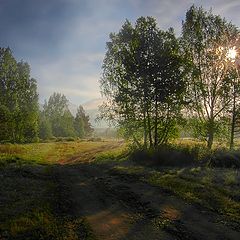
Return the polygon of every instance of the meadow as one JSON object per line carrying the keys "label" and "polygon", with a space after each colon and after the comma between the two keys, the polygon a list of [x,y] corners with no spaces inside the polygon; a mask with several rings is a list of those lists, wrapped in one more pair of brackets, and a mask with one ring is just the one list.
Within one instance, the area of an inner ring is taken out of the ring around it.
{"label": "meadow", "polygon": [[[94,227],[97,222],[92,222],[93,217],[85,216],[81,211],[77,210],[73,213],[71,209],[86,202],[86,198],[76,204],[83,191],[91,191],[80,189],[79,182],[92,181],[90,187],[94,186],[96,196],[94,206],[102,205],[97,199],[110,199],[121,203],[136,214],[132,217],[137,223],[139,215],[146,214],[144,208],[139,206],[143,205],[142,198],[149,197],[146,193],[151,189],[156,189],[162,193],[154,196],[165,196],[165,200],[171,196],[175,199],[174,204],[179,205],[181,201],[192,205],[195,211],[206,212],[213,217],[216,224],[221,224],[239,233],[240,227],[240,171],[236,166],[220,167],[211,165],[211,159],[218,159],[219,150],[225,161],[231,160],[233,155],[238,160],[238,151],[230,152],[223,147],[216,146],[211,153],[207,152],[202,143],[197,143],[191,140],[179,141],[156,152],[135,151],[122,142],[112,141],[84,141],[56,142],[25,144],[0,144],[0,239],[96,239],[103,230],[99,227]],[[172,226],[178,227],[178,221],[168,217],[158,216],[158,225],[162,231],[172,235]],[[125,191],[120,188],[124,183],[129,188],[136,199],[132,202],[130,198],[129,190],[124,198]],[[161,206],[159,200],[149,199],[151,203]],[[183,234],[181,228],[177,234]],[[130,229],[132,225],[130,224],[126,227]],[[168,159],[171,164],[166,164]],[[144,191],[141,196],[140,191]]]}
{"label": "meadow", "polygon": [[77,239],[75,231],[76,226],[80,225],[81,229],[85,228],[84,219],[71,221],[71,218],[59,217],[64,211],[61,207],[66,208],[68,205],[68,199],[62,199],[60,195],[64,193],[64,182],[59,187],[58,177],[55,171],[55,166],[60,164],[65,160],[72,156],[86,152],[90,153],[96,149],[101,149],[109,145],[109,143],[103,142],[96,142],[86,141],[84,142],[54,142],[44,143],[22,144],[6,144],[0,145],[0,239]]}

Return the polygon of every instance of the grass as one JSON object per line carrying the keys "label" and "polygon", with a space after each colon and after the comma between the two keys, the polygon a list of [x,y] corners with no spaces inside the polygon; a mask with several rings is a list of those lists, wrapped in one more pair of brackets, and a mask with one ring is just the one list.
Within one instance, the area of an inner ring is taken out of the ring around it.
{"label": "grass", "polygon": [[152,168],[148,168],[140,166],[125,167],[123,166],[118,166],[113,169],[122,174],[138,175],[140,180],[152,185],[160,187],[169,191],[188,202],[196,204],[225,216],[231,220],[240,223],[240,192],[239,188],[240,180],[240,173],[238,170],[224,169],[197,168],[181,168],[173,169],[167,168],[159,170]]}
{"label": "grass", "polygon": [[[55,165],[63,159],[66,159],[76,154],[82,153],[103,147],[107,144],[103,142],[50,142],[52,143],[16,144],[8,144],[0,145],[0,179],[1,183],[0,188],[0,239],[43,239],[72,240],[79,239],[79,235],[82,239],[91,240],[95,238],[86,220],[82,218],[74,219],[67,216],[58,216],[63,210],[55,208],[60,204],[64,207],[68,204],[66,199],[58,199],[59,191],[53,170]],[[64,194],[68,197],[68,192]]]}
{"label": "grass", "polygon": [[[85,220],[59,216],[55,208],[60,201],[64,206],[64,199],[58,198],[59,189],[53,175],[54,166],[65,159],[80,155],[85,159],[89,158],[88,153],[95,156],[93,164],[113,164],[113,170],[122,174],[126,174],[138,176],[139,180],[147,183],[167,190],[188,202],[199,205],[209,210],[214,211],[233,221],[240,223],[240,172],[238,169],[214,168],[200,162],[200,158],[206,155],[205,148],[199,143],[195,146],[190,142],[183,146],[175,144],[174,149],[197,157],[196,162],[201,164],[182,166],[177,167],[173,165],[168,167],[151,165],[150,166],[135,164],[140,162],[136,159],[134,163],[130,160],[129,151],[125,145],[111,148],[111,143],[87,141],[76,142],[59,142],[24,144],[20,145],[14,144],[10,144],[0,145],[0,234],[0,239],[71,239],[75,240],[80,236],[84,239],[94,239],[91,229]],[[176,159],[172,158],[172,163],[175,163]],[[145,158],[144,161],[150,160]]]}
{"label": "grass", "polygon": [[0,204],[0,236],[4,237],[4,239],[34,239],[35,235],[44,236],[48,236],[50,240],[50,235],[53,235],[52,231],[56,228],[57,225],[52,213],[50,204],[51,200],[49,197],[49,191],[53,185],[51,179],[46,170],[45,167],[31,166],[23,167],[13,166],[11,163],[11,166],[7,166],[1,170],[0,174],[1,184],[0,190],[1,194]]}
{"label": "grass", "polygon": [[129,152],[126,146],[124,145],[121,146],[117,148],[113,149],[103,152],[99,153],[96,155],[94,163],[99,164],[108,163],[117,162],[119,163],[128,160],[129,154]]}
{"label": "grass", "polygon": [[0,189],[1,195],[5,197],[0,199],[0,238],[7,239],[40,239],[75,240],[79,239],[78,234],[79,232],[86,237],[82,239],[94,239],[92,234],[85,220],[81,218],[73,219],[66,217],[58,216],[55,208],[59,201],[65,205],[58,197],[56,185],[51,176],[51,169],[44,167],[39,168],[35,166],[33,170],[32,166],[27,169],[23,168],[18,170],[16,175],[16,168],[5,169],[4,176],[1,180],[2,184]]}
{"label": "grass", "polygon": [[[147,180],[151,184],[163,187],[168,189],[187,201],[199,204],[209,209],[225,215],[232,219],[232,220],[240,222],[240,203],[233,198],[240,197],[238,189],[229,189],[224,185],[217,184],[212,181],[213,177],[206,169],[203,169],[201,173],[204,176],[191,176],[188,171],[184,174],[179,175],[174,173],[172,174],[164,173],[166,174],[152,173]],[[211,173],[213,174],[218,171],[215,170]],[[224,179],[218,179],[219,182],[223,180]]]}
{"label": "grass", "polygon": [[[240,170],[232,168],[226,168],[223,166],[231,167],[233,163],[229,164],[229,158],[224,156],[232,155],[237,156],[238,151],[227,151],[222,144],[220,151],[217,147],[220,145],[215,143],[213,151],[208,151],[202,142],[194,142],[189,140],[184,142],[176,142],[172,145],[157,151],[157,153],[149,151],[145,151],[141,150],[132,152],[131,155],[124,155],[122,151],[116,151],[100,155],[100,162],[120,161],[113,169],[122,174],[137,175],[140,180],[152,185],[160,187],[169,191],[188,202],[199,205],[209,210],[214,211],[224,216],[233,221],[240,223],[240,191],[239,187],[240,183]],[[211,159],[215,159],[216,167],[210,167]],[[221,163],[217,169],[218,165],[217,160],[221,154],[222,153]],[[134,162],[134,165],[130,164],[121,164],[121,160],[128,162]],[[185,156],[192,157],[192,160],[187,159],[181,159]],[[179,152],[184,154],[175,154]],[[180,163],[181,160],[184,164]],[[129,152],[124,153],[129,154]]]}
{"label": "grass", "polygon": [[[215,144],[214,149],[209,152],[202,142],[193,142],[188,140],[184,142],[176,142],[171,146],[157,151],[157,153],[143,150],[132,152],[129,156],[122,159],[133,161],[135,165],[129,164],[115,166],[113,170],[123,174],[133,175],[137,176],[140,180],[152,185],[160,187],[169,191],[188,202],[199,205],[209,210],[214,211],[224,216],[233,221],[240,223],[240,191],[239,187],[240,183],[240,170],[232,168],[226,168],[223,166],[231,167],[228,156],[238,156],[238,151],[229,151],[223,148],[219,150],[217,147],[220,144]],[[109,159],[121,159],[121,152],[116,152],[112,155],[102,155],[101,161],[104,162],[104,156],[106,161]],[[218,167],[218,158],[220,163],[219,168],[209,166],[213,158]],[[182,160],[183,156],[192,157],[191,161]],[[187,164],[184,166],[179,162],[182,161]],[[185,154],[175,154],[177,151]]]}
{"label": "grass", "polygon": [[240,176],[239,171],[235,170],[235,171],[226,172],[224,177],[225,183],[226,185],[233,186],[238,184],[239,178]]}
{"label": "grass", "polygon": [[75,154],[83,152],[92,150],[94,148],[101,147],[107,144],[104,142],[51,142],[49,143],[43,143],[21,144],[8,144],[0,145],[0,166],[7,162],[8,163],[12,163],[10,162],[16,163],[18,162],[32,164],[34,163],[39,164],[56,164],[59,160],[67,158]]}

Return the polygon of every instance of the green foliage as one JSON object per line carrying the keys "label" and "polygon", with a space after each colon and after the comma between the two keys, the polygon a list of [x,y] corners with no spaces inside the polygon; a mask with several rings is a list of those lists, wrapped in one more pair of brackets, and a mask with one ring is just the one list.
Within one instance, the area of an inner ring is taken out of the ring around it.
{"label": "green foliage", "polygon": [[37,140],[38,126],[38,97],[36,80],[30,77],[30,66],[26,63],[22,61],[18,63],[14,58],[10,49],[8,48],[0,48],[0,111],[0,124],[1,130],[0,139],[1,141],[20,142],[32,142]]}
{"label": "green foliage", "polygon": [[91,125],[89,120],[89,116],[87,115],[86,114],[82,106],[80,105],[77,110],[76,116],[74,120],[74,126],[77,133],[77,136],[81,138],[85,137],[89,137],[93,132],[93,129]]}
{"label": "green foliage", "polygon": [[240,151],[238,150],[231,150],[231,151],[224,149],[217,149],[207,156],[208,162],[208,166],[212,167],[227,168],[240,168]]}
{"label": "green foliage", "polygon": [[82,118],[79,116],[77,114],[74,120],[74,125],[77,135],[79,138],[83,138],[85,135],[84,126],[84,122]]}
{"label": "green foliage", "polygon": [[[208,136],[208,132],[209,126],[208,127],[209,122],[207,121],[202,121],[198,118],[196,117],[192,117],[187,119],[185,124],[182,128],[182,131],[187,132],[189,136],[203,141],[207,141],[209,139],[205,136]],[[212,125],[215,135],[215,139],[219,141],[227,142],[229,138],[229,131],[230,133],[229,124],[229,119],[227,118],[222,117],[215,120],[213,127]]]}
{"label": "green foliage", "polygon": [[[53,93],[50,97],[47,103],[46,101],[44,105],[43,115],[47,122],[48,120],[51,126],[52,132],[52,134],[56,137],[72,137],[76,136],[76,133],[74,127],[74,118],[71,113],[68,107],[68,102],[67,98],[63,95],[59,93]],[[45,128],[47,127],[46,124],[47,124],[45,121]],[[49,133],[50,133],[50,129],[49,128]],[[49,135],[50,138],[50,134]]]}
{"label": "green foliage", "polygon": [[165,32],[158,29],[157,24],[155,19],[150,17],[140,17],[134,26],[128,21],[125,22],[118,34],[110,34],[110,40],[107,44],[107,51],[103,65],[103,76],[101,80],[101,84],[102,92],[108,101],[101,107],[103,117],[109,120],[115,121],[122,129],[127,129],[122,131],[123,135],[134,140],[140,146],[143,135],[143,146],[156,146],[167,142],[171,137],[175,135],[174,130],[179,117],[182,104],[182,99],[185,88],[183,77],[185,73],[183,65],[184,60],[181,56],[178,42],[172,28]]}
{"label": "green foliage", "polygon": [[155,149],[138,149],[133,151],[130,155],[130,159],[140,164],[156,166],[181,167],[186,166],[191,166],[199,163],[197,161],[196,153],[193,149],[186,147],[182,147],[171,145],[162,145]]}
{"label": "green foliage", "polygon": [[41,114],[40,112],[39,128],[39,135],[40,139],[44,140],[51,139],[52,135],[52,129],[51,124],[49,120],[44,114],[43,111]]}
{"label": "green foliage", "polygon": [[186,20],[183,22],[182,31],[181,43],[184,54],[188,60],[189,69],[188,80],[188,90],[186,98],[189,99],[189,108],[194,112],[194,116],[198,116],[198,121],[202,123],[199,130],[201,135],[205,133],[205,138],[208,142],[208,147],[211,148],[213,143],[214,136],[217,131],[217,123],[222,117],[233,100],[232,93],[233,87],[232,68],[229,63],[228,58],[228,51],[232,47],[238,36],[239,32],[236,26],[235,26],[219,16],[215,15],[210,11],[205,11],[201,6],[200,8],[193,6],[186,12]]}
{"label": "green foliage", "polygon": [[44,108],[40,116],[40,129],[39,134],[40,138],[44,140],[49,139],[53,136],[57,138],[57,141],[62,141],[59,139],[64,139],[68,137],[72,139],[76,137],[83,138],[91,135],[93,131],[89,120],[89,116],[86,115],[84,110],[82,106],[79,106],[75,117],[71,114],[68,106],[69,102],[65,96],[59,93],[54,93],[50,97],[48,101],[45,101]]}
{"label": "green foliage", "polygon": [[1,142],[11,141],[11,132],[9,126],[11,122],[11,115],[9,109],[4,105],[0,105],[0,138]]}

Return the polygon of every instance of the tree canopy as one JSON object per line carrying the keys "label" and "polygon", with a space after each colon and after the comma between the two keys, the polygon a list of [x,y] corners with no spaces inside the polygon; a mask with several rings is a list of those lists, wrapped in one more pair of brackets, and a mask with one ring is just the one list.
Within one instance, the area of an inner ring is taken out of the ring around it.
{"label": "tree canopy", "polygon": [[175,135],[175,127],[181,110],[183,94],[185,90],[185,85],[183,79],[184,73],[183,60],[180,54],[179,43],[172,28],[167,31],[163,31],[158,28],[155,19],[151,17],[140,17],[134,26],[127,20],[122,27],[119,33],[110,34],[110,40],[107,44],[107,52],[103,64],[103,75],[101,81],[101,87],[103,95],[108,99],[102,107],[102,113],[105,118],[110,119],[114,119],[116,123],[125,129],[124,133],[128,134],[136,142],[140,144],[139,140],[143,137],[144,146],[156,146],[167,141]]}
{"label": "tree canopy", "polygon": [[232,101],[232,83],[233,75],[231,75],[231,68],[229,68],[229,62],[228,57],[229,51],[232,47],[239,33],[238,29],[235,26],[219,16],[214,14],[210,11],[205,11],[202,7],[198,8],[193,6],[187,11],[184,23],[183,21],[181,42],[185,55],[188,59],[191,66],[189,70],[188,87],[188,97],[191,101],[190,107],[197,116],[200,123],[206,126],[205,130],[209,148],[211,148],[213,141],[214,133],[217,127],[216,123]]}
{"label": "tree canopy", "polygon": [[69,102],[65,95],[58,93],[53,93],[45,103],[43,107],[43,110],[40,115],[40,137],[43,139],[48,139],[52,136],[57,137],[77,137],[82,138],[90,136],[93,130],[89,121],[89,116],[86,115],[84,110],[82,106],[80,105],[77,110],[76,116],[74,116],[69,109]]}
{"label": "tree canopy", "polygon": [[38,134],[38,101],[37,84],[35,79],[31,78],[30,73],[30,66],[25,61],[17,62],[13,56],[11,50],[8,48],[0,48],[0,113],[0,141],[21,142],[27,142],[36,141]]}

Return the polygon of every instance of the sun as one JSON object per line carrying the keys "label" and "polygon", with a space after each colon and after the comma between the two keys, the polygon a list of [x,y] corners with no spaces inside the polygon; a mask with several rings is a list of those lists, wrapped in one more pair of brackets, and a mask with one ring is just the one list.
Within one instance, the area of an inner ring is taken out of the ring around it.
{"label": "sun", "polygon": [[231,60],[231,61],[235,61],[237,54],[236,47],[233,47],[229,49],[227,54],[227,58]]}

